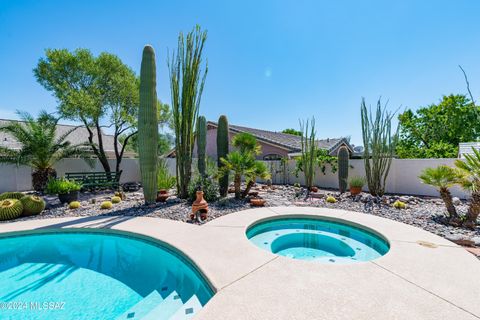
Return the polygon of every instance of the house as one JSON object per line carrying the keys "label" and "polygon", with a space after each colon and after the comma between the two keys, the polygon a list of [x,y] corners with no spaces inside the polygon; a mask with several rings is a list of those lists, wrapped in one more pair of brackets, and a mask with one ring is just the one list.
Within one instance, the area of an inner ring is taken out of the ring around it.
{"label": "house", "polygon": [[[284,158],[291,158],[300,155],[301,151],[301,137],[299,136],[277,132],[258,129],[234,125],[229,125],[229,139],[230,141],[236,134],[246,132],[251,134],[257,138],[257,142],[261,145],[262,150],[261,154],[257,156],[257,160],[278,160]],[[347,139],[343,138],[330,138],[316,141],[318,147],[328,151],[330,155],[336,156],[340,147],[346,147],[351,154],[354,152]],[[216,122],[207,121],[207,139],[206,152],[209,157],[216,159],[217,155],[216,139],[218,126]],[[175,157],[175,150],[173,149],[165,156],[170,157]],[[196,145],[193,152],[196,157]]]}
{"label": "house", "polygon": [[[88,137],[89,135],[87,129],[83,126],[66,125],[62,124],[57,124],[56,135],[57,138],[63,135],[74,128],[76,127],[78,128],[69,134],[66,140],[70,142],[73,145],[79,144],[83,143],[88,142]],[[0,131],[0,146],[15,150],[21,149],[21,144],[9,134]],[[113,135],[106,134],[102,132],[102,139],[104,147],[105,152],[108,158],[115,159],[114,143],[114,139]],[[19,122],[16,120],[0,119],[0,127],[5,126],[14,121]],[[124,157],[135,157],[136,153],[125,151]],[[94,133],[94,142],[98,144],[96,129],[91,128]],[[121,144],[119,142],[117,147],[121,148]]]}
{"label": "house", "polygon": [[465,159],[465,155],[470,154],[468,155],[472,155],[474,154],[472,148],[478,151],[480,151],[480,142],[465,142],[463,143],[459,143],[459,145],[458,158],[463,159]]}

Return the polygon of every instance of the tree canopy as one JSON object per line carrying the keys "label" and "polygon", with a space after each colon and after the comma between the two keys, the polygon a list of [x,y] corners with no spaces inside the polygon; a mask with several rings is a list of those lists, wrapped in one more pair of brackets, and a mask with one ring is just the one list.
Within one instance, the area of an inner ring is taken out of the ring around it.
{"label": "tree canopy", "polygon": [[282,133],[294,135],[301,136],[302,134],[302,132],[294,129],[292,128],[287,128],[282,131]]}
{"label": "tree canopy", "polygon": [[480,112],[479,107],[474,105],[465,95],[451,95],[443,97],[439,103],[420,108],[415,111],[408,109],[399,115],[400,137],[397,145],[396,152],[397,156],[401,158],[455,158],[458,154],[458,146],[460,142],[468,142],[475,141],[479,138],[480,130],[479,116]]}

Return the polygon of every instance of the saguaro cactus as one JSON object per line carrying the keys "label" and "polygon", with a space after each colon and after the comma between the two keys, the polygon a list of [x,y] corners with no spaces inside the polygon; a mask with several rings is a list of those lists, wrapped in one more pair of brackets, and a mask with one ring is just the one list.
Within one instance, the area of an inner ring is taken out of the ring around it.
{"label": "saguaro cactus", "polygon": [[[219,170],[224,165],[220,159],[225,158],[229,152],[229,127],[227,118],[225,115],[221,115],[218,122],[217,135],[217,148],[218,166]],[[222,176],[219,177],[219,187],[220,194],[223,198],[227,195],[229,182],[228,179],[228,172]]]}
{"label": "saguaro cactus", "polygon": [[154,203],[156,199],[157,187],[157,174],[156,170],[157,162],[158,131],[157,112],[156,75],[156,66],[154,49],[148,45],[144,47],[141,66],[140,77],[140,101],[138,115],[138,148],[141,176],[145,201],[146,204]]}
{"label": "saguaro cactus", "polygon": [[198,116],[197,129],[197,149],[198,165],[198,169],[201,176],[204,177],[206,174],[206,142],[207,126],[206,119],[204,116],[200,116],[199,118]]}
{"label": "saguaro cactus", "polygon": [[338,173],[339,189],[341,193],[344,193],[347,189],[348,174],[349,164],[349,153],[348,149],[344,146],[343,146],[339,149],[337,157],[338,167]]}

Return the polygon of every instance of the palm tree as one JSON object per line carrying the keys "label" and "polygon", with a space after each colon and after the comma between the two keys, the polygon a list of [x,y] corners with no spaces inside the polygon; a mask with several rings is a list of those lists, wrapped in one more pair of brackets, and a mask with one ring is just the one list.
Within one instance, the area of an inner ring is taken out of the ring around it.
{"label": "palm tree", "polygon": [[252,168],[245,174],[246,176],[247,184],[242,196],[243,198],[247,196],[252,186],[254,185],[257,178],[261,178],[261,179],[265,180],[270,178],[270,173],[265,163],[260,161],[255,161],[253,168]]}
{"label": "palm tree", "polygon": [[471,201],[466,215],[465,224],[467,227],[474,228],[477,222],[477,219],[480,213],[480,151],[478,151],[472,147],[473,155],[465,154],[465,161],[459,160],[455,160],[455,166],[458,168],[462,175],[460,181],[460,183],[464,189],[471,191]]}
{"label": "palm tree", "polygon": [[9,134],[21,144],[21,149],[18,150],[5,147],[0,147],[0,163],[12,163],[18,165],[25,165],[29,166],[33,169],[32,178],[32,184],[35,191],[43,192],[49,177],[56,177],[56,172],[52,165],[62,159],[75,156],[85,159],[89,165],[93,167],[93,160],[91,157],[90,148],[88,143],[73,145],[66,139],[77,127],[71,129],[59,137],[56,137],[56,131],[58,119],[42,110],[36,120],[29,113],[17,111],[17,113],[23,122],[12,122],[6,126],[0,127],[0,131]]}
{"label": "palm tree", "polygon": [[232,171],[234,175],[234,179],[235,196],[238,200],[242,197],[241,190],[241,178],[255,166],[255,158],[251,154],[247,153],[242,153],[238,151],[234,151],[229,153],[226,158],[222,158],[220,159],[223,165],[220,170],[220,174],[227,174]]}
{"label": "palm tree", "polygon": [[427,168],[423,171],[419,177],[424,184],[430,185],[436,188],[439,192],[441,197],[445,204],[448,213],[447,217],[452,221],[458,221],[460,220],[457,212],[452,200],[452,196],[449,189],[454,185],[459,182],[459,176],[458,172],[454,169],[445,165],[441,165],[435,168]]}

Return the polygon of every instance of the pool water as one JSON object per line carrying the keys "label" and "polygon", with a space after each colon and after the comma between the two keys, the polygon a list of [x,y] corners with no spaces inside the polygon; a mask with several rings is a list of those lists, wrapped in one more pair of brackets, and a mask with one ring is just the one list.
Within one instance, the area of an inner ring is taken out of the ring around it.
{"label": "pool water", "polygon": [[159,243],[122,234],[70,232],[0,237],[0,319],[126,319],[131,320],[188,319],[194,316],[213,295],[213,291],[198,271],[180,254],[170,248]]}
{"label": "pool water", "polygon": [[247,236],[256,246],[273,253],[294,259],[311,260],[329,263],[352,263],[362,261],[369,261],[380,257],[389,251],[389,243],[381,237],[364,229],[335,221],[307,218],[293,218],[291,219],[276,219],[263,222],[254,225],[247,230]]}

